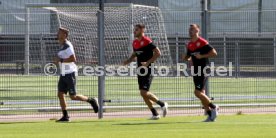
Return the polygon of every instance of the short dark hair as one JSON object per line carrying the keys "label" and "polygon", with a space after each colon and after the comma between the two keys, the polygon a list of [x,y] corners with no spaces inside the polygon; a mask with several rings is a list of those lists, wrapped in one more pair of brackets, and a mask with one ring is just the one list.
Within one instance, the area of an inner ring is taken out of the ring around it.
{"label": "short dark hair", "polygon": [[189,26],[194,26],[198,28],[199,30],[200,28],[201,27],[197,24],[192,24]]}
{"label": "short dark hair", "polygon": [[63,27],[59,27],[59,30],[66,34],[67,38],[69,34],[69,30],[68,29]]}
{"label": "short dark hair", "polygon": [[142,29],[145,29],[145,25],[141,23],[140,24],[136,24],[135,27]]}

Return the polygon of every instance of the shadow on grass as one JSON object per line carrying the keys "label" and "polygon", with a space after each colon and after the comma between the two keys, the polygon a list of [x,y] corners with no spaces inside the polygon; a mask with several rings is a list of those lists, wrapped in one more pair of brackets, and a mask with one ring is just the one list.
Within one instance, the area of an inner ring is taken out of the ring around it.
{"label": "shadow on grass", "polygon": [[21,90],[17,90],[5,89],[0,89],[1,92],[4,92],[2,91],[6,92],[19,91]]}
{"label": "shadow on grass", "polygon": [[105,123],[112,122],[116,122],[116,120],[105,120],[107,121],[97,120],[85,121],[81,121],[77,120],[79,121],[72,121],[68,123],[96,123],[107,122]]}
{"label": "shadow on grass", "polygon": [[26,124],[39,123],[43,123],[41,122],[0,122],[0,125],[5,124],[5,125],[8,124]]}
{"label": "shadow on grass", "polygon": [[127,123],[113,124],[111,125],[123,125],[121,126],[127,125],[125,126],[130,125],[130,126],[133,125],[156,125],[171,124],[182,124],[197,123],[203,123],[201,122],[143,122],[141,123]]}
{"label": "shadow on grass", "polygon": [[[106,123],[115,122],[119,122],[120,120],[113,119],[111,120],[74,120],[76,121],[73,120],[69,123],[90,123],[88,122],[93,123],[94,122],[95,123],[99,123],[103,122]],[[141,120],[124,120],[125,123],[127,121],[132,122],[141,122]]]}

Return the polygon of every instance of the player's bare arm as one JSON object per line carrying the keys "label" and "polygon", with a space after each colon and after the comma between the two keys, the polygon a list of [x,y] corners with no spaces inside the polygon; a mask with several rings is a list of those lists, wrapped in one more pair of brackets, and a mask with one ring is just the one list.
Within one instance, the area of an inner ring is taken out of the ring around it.
{"label": "player's bare arm", "polygon": [[61,59],[62,62],[65,63],[76,62],[76,58],[75,55],[71,55],[70,57],[65,59]]}
{"label": "player's bare arm", "polygon": [[191,56],[186,55],[182,55],[182,59],[185,61],[190,61],[191,60]]}
{"label": "player's bare arm", "polygon": [[53,58],[53,63],[56,65],[58,65],[60,61],[60,58],[56,57]]}
{"label": "player's bare arm", "polygon": [[127,65],[132,62],[136,59],[136,56],[134,52],[132,54],[128,59],[123,62],[123,65]]}
{"label": "player's bare arm", "polygon": [[217,56],[217,53],[215,49],[213,48],[211,51],[206,54],[202,55],[201,54],[197,54],[194,56],[198,59],[207,58],[212,58]]}
{"label": "player's bare arm", "polygon": [[58,65],[58,63],[62,61],[64,63],[76,62],[76,58],[75,55],[71,55],[69,58],[63,59],[56,57],[54,57],[54,62],[53,60],[54,64]]}
{"label": "player's bare arm", "polygon": [[157,60],[157,57],[158,59],[161,55],[160,49],[157,47],[154,49],[153,48],[153,53],[154,53],[152,58],[150,59],[146,62],[145,62],[140,63],[144,66],[149,66],[149,65]]}

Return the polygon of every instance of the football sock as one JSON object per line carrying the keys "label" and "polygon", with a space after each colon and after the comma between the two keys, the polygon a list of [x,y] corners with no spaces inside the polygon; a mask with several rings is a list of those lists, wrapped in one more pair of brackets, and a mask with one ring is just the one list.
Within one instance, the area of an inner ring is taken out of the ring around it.
{"label": "football sock", "polygon": [[67,110],[63,110],[62,112],[64,117],[69,117],[68,114]]}
{"label": "football sock", "polygon": [[211,110],[208,110],[207,112],[208,116],[211,116]]}
{"label": "football sock", "polygon": [[88,98],[87,102],[89,103],[93,100],[91,98]]}
{"label": "football sock", "polygon": [[159,115],[156,110],[157,109],[154,108],[150,109],[153,115],[154,116],[158,116]]}
{"label": "football sock", "polygon": [[156,103],[162,107],[166,104],[162,101],[158,100]]}

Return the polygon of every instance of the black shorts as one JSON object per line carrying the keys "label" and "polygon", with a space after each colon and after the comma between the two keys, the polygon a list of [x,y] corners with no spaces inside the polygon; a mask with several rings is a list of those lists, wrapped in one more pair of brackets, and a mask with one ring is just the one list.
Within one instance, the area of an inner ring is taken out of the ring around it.
{"label": "black shorts", "polygon": [[203,75],[199,76],[193,76],[193,80],[195,87],[196,90],[200,90],[200,91],[204,89],[205,87],[206,81],[207,79],[208,78]]}
{"label": "black shorts", "polygon": [[149,91],[153,78],[153,76],[151,75],[147,75],[145,76],[138,76],[138,78],[139,90],[144,90]]}
{"label": "black shorts", "polygon": [[76,80],[75,73],[69,73],[71,74],[60,75],[60,76],[58,84],[58,92],[64,92],[66,95],[69,91],[69,95],[76,95]]}

